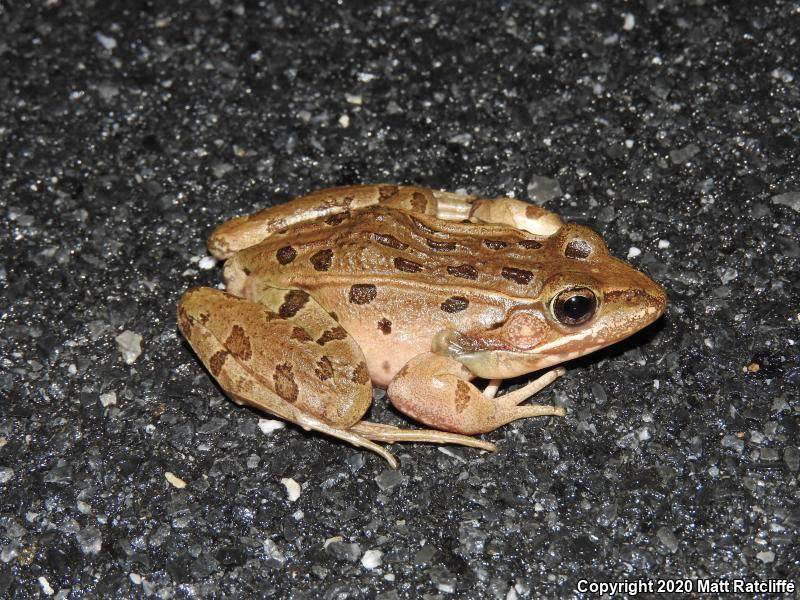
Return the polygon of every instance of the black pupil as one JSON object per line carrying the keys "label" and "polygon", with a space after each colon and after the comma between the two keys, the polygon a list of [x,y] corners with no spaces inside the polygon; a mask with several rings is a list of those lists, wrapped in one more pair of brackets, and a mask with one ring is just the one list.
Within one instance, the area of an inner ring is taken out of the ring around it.
{"label": "black pupil", "polygon": [[592,301],[584,295],[575,295],[568,298],[563,304],[563,311],[564,315],[573,320],[578,320],[585,316],[592,308]]}

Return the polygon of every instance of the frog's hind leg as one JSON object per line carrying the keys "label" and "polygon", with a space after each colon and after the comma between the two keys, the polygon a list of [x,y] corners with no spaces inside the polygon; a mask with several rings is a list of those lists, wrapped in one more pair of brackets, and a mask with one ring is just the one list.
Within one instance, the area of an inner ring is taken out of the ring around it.
{"label": "frog's hind leg", "polygon": [[390,443],[405,442],[431,443],[438,444],[453,444],[471,447],[494,452],[497,448],[494,444],[469,436],[432,429],[403,429],[388,425],[365,421],[361,421],[348,429],[368,439]]}
{"label": "frog's hind leg", "polygon": [[220,225],[213,231],[208,240],[209,251],[218,259],[225,260],[240,250],[257,244],[275,233],[299,223],[324,217],[334,224],[342,220],[345,213],[376,205],[402,209],[413,213],[424,214],[451,221],[469,220],[480,223],[506,224],[537,235],[548,236],[555,232],[562,224],[557,215],[533,204],[510,198],[489,199],[431,189],[419,186],[407,186],[388,184],[371,184],[338,187],[321,190],[263,210],[253,214],[232,219]]}
{"label": "frog's hind leg", "polygon": [[302,291],[267,288],[257,302],[231,295],[212,288],[193,288],[185,293],[178,306],[178,326],[204,364],[227,394],[238,404],[253,406],[310,430],[318,431],[381,455],[394,468],[398,461],[384,448],[349,428],[360,420],[372,402],[372,389],[362,351],[332,317]]}

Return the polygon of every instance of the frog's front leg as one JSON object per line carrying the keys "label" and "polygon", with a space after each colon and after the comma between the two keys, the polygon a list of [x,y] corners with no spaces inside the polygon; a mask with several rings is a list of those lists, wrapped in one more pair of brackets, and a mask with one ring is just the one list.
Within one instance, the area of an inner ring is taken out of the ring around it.
{"label": "frog's front leg", "polygon": [[389,385],[387,392],[393,405],[412,418],[435,428],[465,434],[475,434],[488,432],[515,420],[537,416],[565,416],[565,411],[561,407],[542,405],[521,405],[519,404],[551,383],[565,372],[563,368],[554,369],[522,388],[494,399],[494,389],[490,389],[488,395],[483,393],[467,380],[473,376],[467,368],[453,358],[428,352],[413,358],[395,377]]}

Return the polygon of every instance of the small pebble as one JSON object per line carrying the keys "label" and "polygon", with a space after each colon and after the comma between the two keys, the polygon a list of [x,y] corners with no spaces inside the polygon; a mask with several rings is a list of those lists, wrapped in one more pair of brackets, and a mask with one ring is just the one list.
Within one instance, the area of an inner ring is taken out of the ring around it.
{"label": "small pebble", "polygon": [[374,478],[379,487],[383,491],[387,491],[392,489],[401,483],[403,478],[401,473],[399,470],[391,469],[386,469]]}
{"label": "small pebble", "polygon": [[280,429],[285,428],[285,423],[281,421],[277,420],[267,419],[259,419],[258,424],[259,429],[265,434],[270,434]]}
{"label": "small pebble", "polygon": [[268,538],[263,541],[263,547],[265,552],[268,557],[277,562],[281,564],[285,563],[286,559],[284,553],[280,549],[276,543],[272,540]]}
{"label": "small pebble", "polygon": [[142,579],[141,575],[137,573],[131,572],[129,575],[129,580],[135,585],[141,585],[142,581]]}
{"label": "small pebble", "polygon": [[287,493],[288,500],[291,502],[295,502],[299,498],[301,494],[301,487],[298,482],[291,478],[283,478],[279,481],[285,486]]}
{"label": "small pebble", "polygon": [[341,128],[348,128],[350,124],[350,119],[348,115],[343,115],[339,118],[338,122]]}
{"label": "small pebble", "polygon": [[168,482],[173,486],[178,489],[182,489],[186,487],[187,483],[172,473],[168,471],[169,472],[165,472],[165,477]]}
{"label": "small pebble", "polygon": [[96,40],[107,50],[112,50],[117,47],[117,43],[115,39],[111,37],[107,36],[100,32],[96,32],[95,35]]}
{"label": "small pebble", "polygon": [[6,483],[12,479],[14,475],[14,470],[9,467],[2,466],[0,469],[0,484]]}
{"label": "small pebble", "polygon": [[48,581],[44,576],[40,576],[38,579],[43,595],[50,596],[54,594],[54,590],[50,585]]}
{"label": "small pebble", "polygon": [[756,558],[765,563],[772,563],[775,558],[775,553],[772,551],[763,551],[756,554]]}
{"label": "small pebble", "polygon": [[670,151],[669,155],[672,163],[676,165],[684,163],[688,161],[700,152],[700,148],[696,143],[691,143],[680,149]]}
{"label": "small pebble", "polygon": [[215,267],[218,261],[212,256],[205,256],[199,260],[198,267],[204,270],[209,270]]}
{"label": "small pebble", "polygon": [[795,211],[800,212],[800,192],[789,192],[781,194],[770,197],[773,204],[780,204],[789,207]]}
{"label": "small pebble", "polygon": [[346,101],[350,104],[356,105],[358,106],[362,105],[362,98],[360,95],[350,94],[346,93],[345,96]]}
{"label": "small pebble", "polygon": [[635,16],[630,13],[624,13],[623,16],[624,17],[623,28],[626,31],[630,31],[634,29],[635,25]]}
{"label": "small pebble", "polygon": [[657,532],[657,536],[659,540],[670,552],[674,553],[678,549],[679,545],[679,541],[671,530],[666,527],[660,527]]}
{"label": "small pebble", "polygon": [[527,191],[529,199],[533,202],[540,204],[563,195],[563,193],[558,182],[554,179],[538,175],[533,175],[527,185]]}
{"label": "small pebble", "polygon": [[133,364],[139,358],[142,353],[141,342],[142,344],[142,336],[129,330],[126,330],[114,338],[123,360],[128,364]]}
{"label": "small pebble", "polygon": [[368,569],[373,569],[378,567],[382,564],[382,560],[383,552],[379,550],[367,550],[364,554],[361,559],[361,565]]}
{"label": "small pebble", "polygon": [[326,552],[338,560],[352,563],[356,562],[361,554],[361,549],[358,543],[346,543],[342,541],[333,541],[325,547]]}
{"label": "small pebble", "polygon": [[642,253],[641,249],[635,246],[631,246],[628,251],[627,256],[628,260],[629,259],[635,258],[641,255]]}
{"label": "small pebble", "polygon": [[102,406],[106,407],[117,404],[117,397],[115,392],[111,391],[100,395],[99,400]]}
{"label": "small pebble", "polygon": [[665,239],[659,239],[658,242],[658,248],[661,249],[665,249],[670,247],[670,241]]}

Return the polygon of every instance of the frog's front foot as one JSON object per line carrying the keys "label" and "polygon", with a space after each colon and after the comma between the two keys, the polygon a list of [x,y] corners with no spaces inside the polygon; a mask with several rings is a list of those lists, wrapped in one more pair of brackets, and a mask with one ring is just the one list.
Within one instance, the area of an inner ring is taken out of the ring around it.
{"label": "frog's front foot", "polygon": [[469,435],[488,432],[515,420],[538,416],[565,416],[565,410],[561,407],[546,405],[519,405],[524,401],[550,384],[566,372],[562,367],[551,370],[532,382],[521,388],[495,399],[496,381],[489,385],[488,395],[483,393],[466,379],[471,375],[465,367],[452,358],[432,353],[426,353],[413,358],[393,379],[387,391],[391,401],[397,408],[414,419],[435,428]]}

